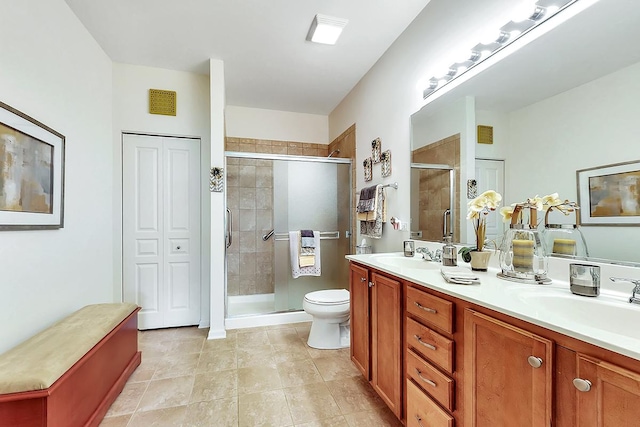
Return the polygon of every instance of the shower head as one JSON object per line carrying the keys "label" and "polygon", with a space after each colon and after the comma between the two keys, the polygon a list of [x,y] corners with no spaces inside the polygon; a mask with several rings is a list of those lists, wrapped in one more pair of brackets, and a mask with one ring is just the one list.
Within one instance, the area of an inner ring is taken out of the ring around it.
{"label": "shower head", "polygon": [[329,158],[333,156],[333,154],[339,154],[340,152],[340,150],[338,149],[334,150],[327,156]]}

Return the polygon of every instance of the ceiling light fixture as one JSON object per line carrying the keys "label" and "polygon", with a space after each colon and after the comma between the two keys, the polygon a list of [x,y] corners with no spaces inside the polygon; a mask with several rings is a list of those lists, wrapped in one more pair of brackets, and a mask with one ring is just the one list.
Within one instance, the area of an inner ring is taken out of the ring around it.
{"label": "ceiling light fixture", "polygon": [[329,16],[321,14],[317,14],[312,21],[306,40],[317,43],[334,45],[337,41],[343,29],[347,24],[349,20]]}
{"label": "ceiling light fixture", "polygon": [[[517,11],[520,15],[507,23],[494,33],[495,37],[477,44],[465,54],[460,55],[467,57],[462,61],[455,63],[448,67],[447,72],[436,75],[427,80],[428,84],[422,91],[423,99],[429,102],[445,93],[449,90],[472,77],[484,69],[528,43],[598,1],[599,0],[537,0],[526,5],[528,11],[527,18],[522,19],[522,9]],[[546,30],[541,30],[539,34],[527,36],[533,29],[550,20],[554,16],[559,15],[562,11],[562,17],[555,19],[545,26]],[[513,50],[501,52],[507,47]],[[449,86],[448,90],[441,90],[445,86]],[[491,57],[493,62],[486,60]],[[457,84],[450,84],[457,80]],[[580,5],[573,6],[576,2]],[[502,55],[496,55],[499,51]]]}

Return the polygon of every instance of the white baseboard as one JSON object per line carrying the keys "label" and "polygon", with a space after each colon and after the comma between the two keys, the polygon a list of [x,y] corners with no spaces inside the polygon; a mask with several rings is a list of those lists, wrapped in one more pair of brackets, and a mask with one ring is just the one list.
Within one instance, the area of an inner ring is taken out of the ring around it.
{"label": "white baseboard", "polygon": [[303,311],[295,311],[297,312],[276,313],[260,315],[255,315],[240,317],[229,318],[225,319],[225,329],[238,329],[265,326],[269,326],[294,323],[309,322],[313,320],[312,316]]}

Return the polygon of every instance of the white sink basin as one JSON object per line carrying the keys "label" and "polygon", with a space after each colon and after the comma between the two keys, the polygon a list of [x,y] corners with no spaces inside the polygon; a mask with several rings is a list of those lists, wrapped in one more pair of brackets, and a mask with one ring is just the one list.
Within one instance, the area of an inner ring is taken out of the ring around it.
{"label": "white sink basin", "polygon": [[388,254],[375,254],[371,256],[380,264],[388,266],[410,269],[440,269],[442,263],[423,260],[422,256],[410,257],[406,257],[401,254]]}
{"label": "white sink basin", "polygon": [[532,305],[542,315],[548,314],[550,318],[563,318],[572,323],[577,323],[614,334],[640,339],[640,306],[626,302],[620,298],[613,298],[609,296],[602,295],[598,297],[583,297],[572,294],[566,290],[545,290],[541,292],[523,291],[517,292],[517,297],[524,302]]}

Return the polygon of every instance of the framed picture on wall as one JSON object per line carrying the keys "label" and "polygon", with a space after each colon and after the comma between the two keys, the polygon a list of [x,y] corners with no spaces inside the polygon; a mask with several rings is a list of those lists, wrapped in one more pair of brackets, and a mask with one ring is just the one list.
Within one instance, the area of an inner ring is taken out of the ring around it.
{"label": "framed picture on wall", "polygon": [[63,227],[64,181],[64,163],[65,137],[52,129],[12,107],[0,102],[0,230],[58,229]]}
{"label": "framed picture on wall", "polygon": [[577,170],[578,202],[580,209],[580,217],[582,225],[607,226],[640,226],[640,160],[630,162],[620,163],[585,169]]}

